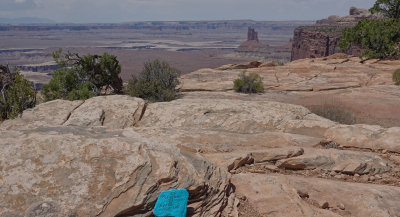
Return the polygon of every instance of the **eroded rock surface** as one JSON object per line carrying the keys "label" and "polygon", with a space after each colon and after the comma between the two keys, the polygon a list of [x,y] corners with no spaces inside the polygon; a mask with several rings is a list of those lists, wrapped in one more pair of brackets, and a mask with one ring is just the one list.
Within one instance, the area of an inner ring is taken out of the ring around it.
{"label": "eroded rock surface", "polygon": [[[150,137],[130,127],[134,122],[135,114],[143,101],[130,97],[110,96],[93,98],[84,102],[55,101],[40,105],[34,109],[25,112],[21,119],[5,121],[1,128],[8,128],[0,131],[0,169],[0,216],[10,217],[15,216],[147,216],[151,213],[157,197],[161,191],[173,188],[186,188],[190,192],[189,213],[196,216],[219,216],[227,205],[231,190],[228,173],[212,165],[201,155],[178,149],[176,143],[163,141],[162,138]],[[91,113],[97,108],[104,109],[105,118],[101,127],[91,127],[98,116]],[[54,111],[59,118],[50,119],[54,108],[64,108]]]}
{"label": "eroded rock surface", "polygon": [[391,161],[383,159],[380,157],[372,153],[368,153],[330,149],[306,149],[305,154],[292,158],[279,160],[276,165],[281,168],[297,170],[302,169],[323,169],[329,171],[333,171],[352,175],[357,174],[361,175],[366,174],[377,174],[389,172],[395,165]]}
{"label": "eroded rock surface", "polygon": [[397,216],[400,212],[399,204],[400,194],[400,188],[398,187],[373,185],[369,184],[351,183],[346,183],[321,179],[282,175],[244,174],[233,175],[233,184],[235,184],[238,190],[238,194],[246,196],[250,203],[254,205],[260,213],[266,216],[288,217],[295,216],[302,216],[306,217],[311,216],[353,216],[357,217],[372,216]]}
{"label": "eroded rock surface", "polygon": [[[268,64],[247,70],[259,73],[264,77],[264,85],[270,89],[263,93],[251,95],[235,93],[228,90],[239,70],[227,68],[202,70],[183,76],[184,89],[194,91],[182,93],[176,101],[146,104],[144,100],[123,96],[96,97],[85,101],[65,101],[59,100],[45,103],[24,112],[21,118],[0,123],[0,216],[150,216],[159,192],[173,188],[187,188],[190,194],[188,213],[194,216],[376,216],[395,216],[399,214],[400,180],[400,147],[399,128],[386,120],[397,118],[390,111],[398,111],[400,93],[398,87],[392,84],[390,74],[393,69],[397,67],[398,61],[370,61],[363,64],[353,58],[345,56],[336,56],[324,59],[301,60],[282,66]],[[324,99],[331,95],[341,98],[342,102],[376,109],[364,116],[374,115],[375,120],[383,120],[388,126],[369,125],[365,124],[345,125],[320,117],[301,105],[314,105],[316,97]],[[206,87],[208,91],[196,91]]]}
{"label": "eroded rock surface", "polygon": [[[202,69],[182,76],[183,90],[188,92],[184,94],[186,98],[199,98],[240,99],[261,101],[266,100],[302,105],[312,110],[319,110],[329,108],[337,108],[346,110],[354,114],[355,122],[371,125],[380,125],[385,127],[400,126],[400,116],[393,115],[400,107],[400,90],[392,80],[392,73],[400,66],[400,61],[384,61],[372,60],[362,63],[359,58],[352,57],[337,54],[326,58],[298,60],[281,66],[272,65],[266,66],[261,65],[257,68],[251,68],[246,71],[257,73],[263,78],[263,83],[266,90],[264,94],[257,94],[249,96],[244,94],[235,94],[231,92],[234,81],[242,70],[229,69],[234,66],[228,66],[218,69]],[[202,91],[207,93],[199,93],[194,91]]]}

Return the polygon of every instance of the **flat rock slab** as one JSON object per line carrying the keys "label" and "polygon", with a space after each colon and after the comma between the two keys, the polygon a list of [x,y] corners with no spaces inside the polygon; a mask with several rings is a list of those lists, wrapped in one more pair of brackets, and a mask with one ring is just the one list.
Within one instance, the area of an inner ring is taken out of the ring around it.
{"label": "flat rock slab", "polygon": [[290,133],[300,132],[304,134],[313,134],[310,130],[316,131],[315,128],[321,128],[321,135],[328,128],[336,124],[333,122],[315,115],[303,107],[299,106],[268,101],[256,101],[258,102],[240,100],[212,99],[180,99],[165,103],[149,104],[139,126],[144,127],[174,128],[195,129],[204,129],[225,131],[235,133],[261,133],[270,130],[283,130]]}
{"label": "flat rock slab", "polygon": [[400,188],[396,187],[369,184],[349,183],[313,178],[304,178],[299,176],[252,174],[238,174],[233,176],[232,181],[236,188],[237,194],[246,196],[250,203],[257,211],[266,216],[287,217],[298,216],[302,216],[306,217],[311,216],[352,216],[356,217],[375,216],[398,216],[400,213]]}
{"label": "flat rock slab", "polygon": [[[292,91],[296,90],[301,91],[320,91],[336,89],[344,89],[379,84],[393,85],[391,78],[393,71],[397,69],[399,61],[391,61],[390,63],[382,61],[374,61],[362,64],[359,58],[352,58],[342,57],[335,59],[320,58],[314,59],[304,59],[291,62],[281,66],[265,67],[261,64],[259,68],[251,68],[246,71],[257,73],[263,78],[264,87],[270,89]],[[190,91],[202,90],[213,91],[223,91],[232,90],[233,82],[242,70],[225,68],[216,69],[201,69],[191,73],[182,76],[183,90]]]}

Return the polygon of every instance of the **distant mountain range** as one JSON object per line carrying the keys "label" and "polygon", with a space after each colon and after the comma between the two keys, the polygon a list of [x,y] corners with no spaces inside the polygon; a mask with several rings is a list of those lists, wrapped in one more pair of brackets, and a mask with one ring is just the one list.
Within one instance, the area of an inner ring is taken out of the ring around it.
{"label": "distant mountain range", "polygon": [[55,23],[55,21],[50,19],[44,18],[26,17],[22,17],[20,18],[0,18],[0,24],[40,24]]}

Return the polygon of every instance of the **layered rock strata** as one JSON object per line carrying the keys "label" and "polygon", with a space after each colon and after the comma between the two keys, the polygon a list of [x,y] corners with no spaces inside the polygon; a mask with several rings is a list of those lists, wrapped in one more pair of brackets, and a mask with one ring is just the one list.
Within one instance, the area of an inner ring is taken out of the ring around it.
{"label": "layered rock strata", "polygon": [[[317,21],[315,25],[311,26],[304,26],[296,28],[294,32],[291,57],[292,61],[299,59],[325,57],[340,52],[339,43],[341,36],[341,32],[346,28],[356,25],[361,19],[380,19],[380,15],[372,15],[368,10],[351,7],[348,16],[341,17],[335,16],[329,16],[328,18]],[[348,54],[357,55],[360,53],[361,49],[355,46]]]}
{"label": "layered rock strata", "polygon": [[[400,127],[386,121],[387,126],[361,124],[345,125],[320,117],[301,105],[288,104],[287,102],[312,103],[306,101],[320,97],[326,98],[327,93],[351,100],[352,104],[372,108],[380,106],[369,119],[381,120],[385,117],[397,118],[393,114],[379,113],[379,111],[399,111],[399,88],[391,83],[390,72],[399,65],[397,61],[371,61],[363,63],[347,56],[336,56],[323,59],[301,60],[282,66],[267,64],[247,71],[260,73],[268,90],[263,93],[251,95],[235,93],[228,90],[241,70],[235,69],[201,70],[182,77],[184,89],[193,91],[182,93],[176,101],[157,103],[147,103],[141,99],[124,96],[102,96],[83,101],[51,101],[25,111],[20,118],[4,121],[0,126],[0,216],[150,216],[160,191],[185,187],[189,192],[188,215],[193,216],[243,216],[247,217],[270,216],[396,216],[400,214]],[[203,85],[208,91],[195,91]]]}

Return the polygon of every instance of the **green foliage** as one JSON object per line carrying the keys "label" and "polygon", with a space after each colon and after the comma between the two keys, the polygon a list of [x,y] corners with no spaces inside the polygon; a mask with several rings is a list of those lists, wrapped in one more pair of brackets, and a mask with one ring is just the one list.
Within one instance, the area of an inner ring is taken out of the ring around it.
{"label": "green foliage", "polygon": [[400,69],[398,69],[394,71],[393,74],[393,78],[392,76],[393,81],[394,83],[395,81],[396,85],[400,85]]}
{"label": "green foliage", "polygon": [[251,73],[247,75],[246,72],[243,72],[239,74],[239,78],[234,81],[234,85],[233,89],[237,92],[250,93],[255,93],[262,92],[264,89],[263,82],[262,84],[262,79],[259,75],[255,73]]}
{"label": "green foliage", "polygon": [[61,57],[62,49],[54,52],[53,57],[60,67],[52,73],[52,80],[47,84],[43,86],[41,91],[45,101],[48,101],[56,99],[77,100],[84,100],[92,97],[111,92],[114,93],[122,93],[122,80],[119,76],[121,70],[121,66],[116,58],[116,56],[105,53],[101,56],[95,55],[88,55],[81,57],[75,53],[66,53],[62,59]]}
{"label": "green foliage", "polygon": [[348,28],[343,30],[341,39],[339,45],[342,51],[347,52],[354,46],[360,46],[364,49],[360,56],[367,58],[377,58],[381,59],[391,57],[397,57],[400,53],[400,20],[396,19],[376,20],[372,20],[362,19],[357,25],[352,28]]}
{"label": "green foliage", "polygon": [[78,100],[85,100],[94,96],[95,94],[93,90],[95,89],[93,84],[90,82],[81,82],[77,75],[76,75],[72,69],[63,68],[54,71],[51,79],[49,83],[43,86],[41,92],[43,95],[45,101],[55,100],[55,99]]}
{"label": "green foliage", "polygon": [[14,82],[6,92],[7,103],[9,108],[8,118],[14,118],[21,114],[25,109],[34,107],[36,99],[36,95],[32,88],[32,87],[29,81],[25,79],[23,75],[17,73],[14,78]]}
{"label": "green foliage", "polygon": [[181,72],[175,68],[172,67],[166,62],[157,59],[150,62],[146,62],[143,69],[137,79],[134,75],[129,81],[126,90],[126,94],[131,96],[138,97],[152,101],[170,101],[176,98],[177,92],[176,87],[180,84],[179,79]]}
{"label": "green foliage", "polygon": [[25,79],[23,75],[17,73],[13,75],[8,71],[10,80],[6,84],[0,81],[2,88],[3,86],[0,96],[0,120],[16,118],[19,115],[26,109],[34,107],[36,103],[36,94],[33,89],[29,81]]}
{"label": "green foliage", "polygon": [[400,0],[377,0],[374,5],[370,10],[371,13],[382,13],[385,17],[389,18],[400,19]]}

